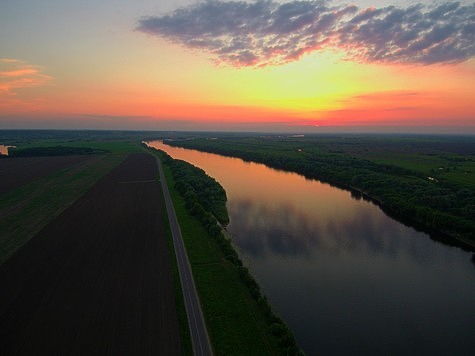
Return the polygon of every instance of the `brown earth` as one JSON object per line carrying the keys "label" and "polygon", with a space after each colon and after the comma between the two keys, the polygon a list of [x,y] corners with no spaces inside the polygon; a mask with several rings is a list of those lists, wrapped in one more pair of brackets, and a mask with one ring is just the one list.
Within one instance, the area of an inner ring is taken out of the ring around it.
{"label": "brown earth", "polygon": [[84,155],[80,156],[69,156],[47,157],[12,157],[0,159],[0,194],[43,177],[58,170],[69,167],[76,164],[91,158],[93,156]]}
{"label": "brown earth", "polygon": [[157,174],[156,160],[151,154],[131,154],[122,164],[102,179],[87,193],[33,238],[0,267],[0,349],[2,355],[30,354],[61,355],[65,354],[114,355],[181,354],[181,349],[172,278],[163,223],[164,205],[159,183],[154,180]]}

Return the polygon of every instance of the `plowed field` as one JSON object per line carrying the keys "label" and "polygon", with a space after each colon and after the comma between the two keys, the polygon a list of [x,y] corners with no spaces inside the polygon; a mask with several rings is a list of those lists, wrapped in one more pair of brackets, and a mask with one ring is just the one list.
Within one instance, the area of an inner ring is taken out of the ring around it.
{"label": "plowed field", "polygon": [[56,219],[34,237],[0,267],[0,350],[2,355],[19,354],[56,354],[113,355],[180,354],[181,350],[172,279],[163,224],[163,200],[159,184],[155,179],[157,173],[156,158],[145,153],[131,155],[119,166],[97,183],[88,193],[67,209]]}
{"label": "plowed field", "polygon": [[47,157],[24,157],[6,158],[0,159],[0,194],[45,176],[55,171],[72,166],[73,165],[91,158],[94,156],[83,155],[81,156],[69,156]]}

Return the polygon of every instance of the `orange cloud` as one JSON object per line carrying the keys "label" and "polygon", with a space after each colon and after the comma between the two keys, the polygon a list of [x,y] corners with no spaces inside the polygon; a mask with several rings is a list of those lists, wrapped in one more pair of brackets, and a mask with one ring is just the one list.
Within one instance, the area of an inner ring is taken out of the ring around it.
{"label": "orange cloud", "polygon": [[8,58],[0,58],[0,110],[11,113],[36,111],[43,106],[43,98],[35,91],[30,90],[43,87],[49,83],[53,78],[45,73],[41,67],[32,64],[25,61]]}
{"label": "orange cloud", "polygon": [[20,90],[24,88],[28,88],[42,86],[46,84],[52,80],[52,77],[44,74],[42,68],[24,61],[6,58],[0,58],[0,94],[9,95],[18,95]]}

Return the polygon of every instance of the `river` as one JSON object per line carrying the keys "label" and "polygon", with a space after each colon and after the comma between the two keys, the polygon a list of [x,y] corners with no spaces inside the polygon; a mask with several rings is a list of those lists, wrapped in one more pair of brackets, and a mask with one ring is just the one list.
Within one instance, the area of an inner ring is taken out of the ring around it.
{"label": "river", "polygon": [[239,159],[169,146],[157,141],[148,144],[166,152],[172,157],[187,161],[203,169],[223,186],[227,193],[230,222],[227,229],[243,261],[251,270],[276,313],[284,319],[293,332],[299,345],[307,355],[472,355],[475,349],[475,267],[471,259],[471,253],[433,241],[428,235],[406,226],[389,217],[378,207],[370,202],[353,198],[350,193],[315,180],[309,180],[297,174],[274,170],[261,164],[247,163]]}
{"label": "river", "polygon": [[11,148],[15,148],[15,146],[9,146],[1,144],[0,145],[0,155],[8,155],[8,149]]}

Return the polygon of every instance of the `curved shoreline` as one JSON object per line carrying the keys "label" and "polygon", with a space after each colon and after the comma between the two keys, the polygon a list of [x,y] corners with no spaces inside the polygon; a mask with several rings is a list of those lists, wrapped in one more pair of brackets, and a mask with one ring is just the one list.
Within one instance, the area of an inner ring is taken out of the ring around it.
{"label": "curved shoreline", "polygon": [[[225,260],[227,265],[231,270],[236,279],[235,283],[245,290],[248,300],[247,304],[251,313],[255,313],[253,323],[261,325],[261,333],[268,334],[262,339],[266,345],[270,343],[270,349],[274,349],[278,353],[272,352],[268,354],[303,355],[295,340],[294,335],[285,322],[274,313],[267,299],[261,292],[260,287],[255,279],[243,264],[231,241],[226,235],[222,225],[215,215],[204,208],[196,195],[187,194],[178,189],[173,188],[185,203],[183,207],[187,210],[187,214],[199,223],[206,233],[206,238],[214,242],[219,251],[220,259]],[[177,163],[192,170],[201,171],[211,180],[222,189],[221,185],[199,168],[185,161],[174,159],[164,152],[149,146],[150,149],[160,152],[162,162],[170,171],[172,179],[176,186],[179,182],[173,171],[178,170]],[[211,330],[209,331],[214,348],[216,348],[216,333],[212,331],[211,320],[206,319],[208,326]],[[199,294],[205,293],[200,288],[199,277],[197,285]],[[209,318],[209,311],[206,306],[203,310],[205,315]],[[248,336],[255,339],[255,334],[249,334]],[[236,309],[235,304],[230,310]],[[214,351],[219,354],[219,349]],[[193,173],[188,171],[188,175]],[[246,330],[247,335],[250,330]]]}
{"label": "curved shoreline", "polygon": [[228,153],[224,150],[214,147],[211,150],[206,147],[191,147],[179,144],[182,142],[175,140],[166,142],[169,146],[181,147],[187,149],[193,149],[198,151],[222,155],[228,157],[238,158],[248,162],[252,162],[265,165],[270,168],[286,172],[290,172],[298,174],[308,179],[312,179],[329,184],[337,188],[349,191],[354,199],[363,199],[371,202],[379,207],[385,214],[399,222],[414,229],[428,234],[431,239],[435,241],[460,248],[466,251],[475,252],[475,241],[464,238],[458,234],[433,228],[422,222],[410,216],[398,213],[389,207],[384,202],[357,188],[346,184],[336,182],[319,176],[308,175],[296,169],[294,170],[281,168],[265,160],[243,158],[244,154],[241,157],[238,153],[234,154]]}

